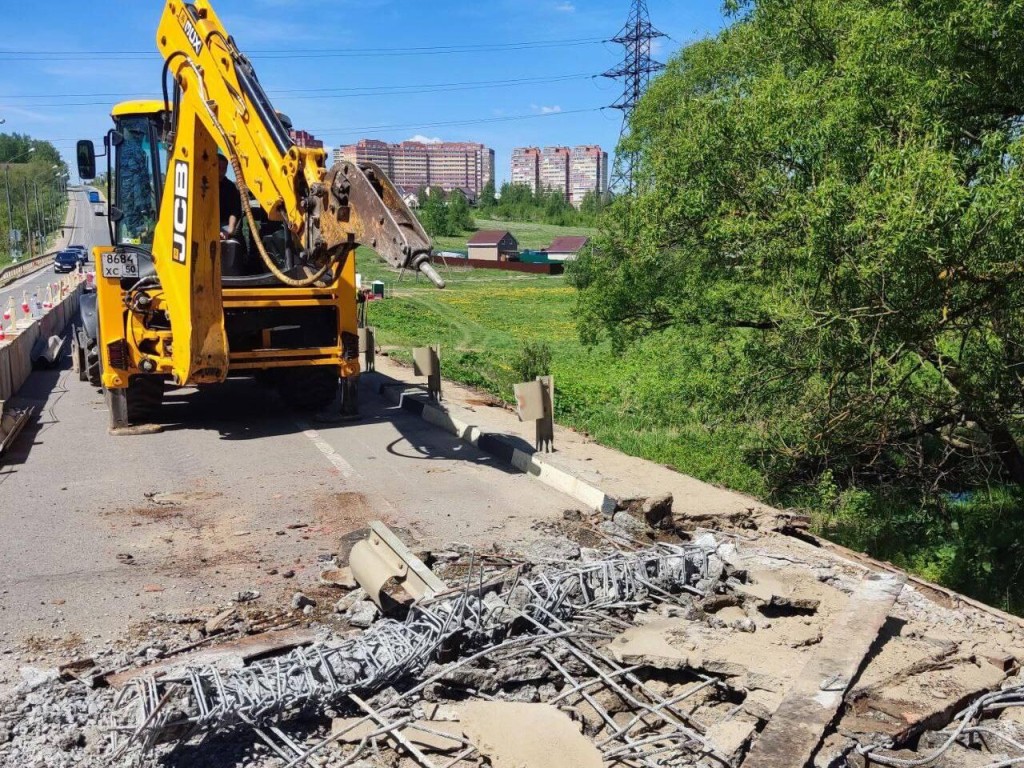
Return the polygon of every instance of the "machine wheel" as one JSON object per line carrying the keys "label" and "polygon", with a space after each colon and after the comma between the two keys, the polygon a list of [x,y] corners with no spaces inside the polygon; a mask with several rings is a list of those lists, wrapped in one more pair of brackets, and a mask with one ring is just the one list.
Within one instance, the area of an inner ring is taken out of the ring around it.
{"label": "machine wheel", "polygon": [[279,395],[286,404],[300,411],[313,411],[325,408],[333,402],[337,394],[339,378],[337,368],[330,366],[309,366],[283,369],[279,369],[276,382]]}
{"label": "machine wheel", "polygon": [[157,375],[137,375],[131,377],[126,391],[127,419],[130,424],[138,424],[152,420],[162,404],[164,393],[164,377]]}
{"label": "machine wheel", "polygon": [[102,387],[101,374],[101,363],[98,344],[95,339],[88,339],[87,344],[84,348],[85,365],[83,370],[85,379],[94,387]]}

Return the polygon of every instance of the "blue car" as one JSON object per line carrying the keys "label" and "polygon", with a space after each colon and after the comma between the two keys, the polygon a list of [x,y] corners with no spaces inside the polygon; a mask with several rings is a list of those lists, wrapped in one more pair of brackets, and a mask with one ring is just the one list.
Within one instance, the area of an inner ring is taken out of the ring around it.
{"label": "blue car", "polygon": [[78,268],[82,257],[81,251],[73,250],[64,250],[57,253],[54,259],[53,266],[55,273],[67,272],[71,272]]}

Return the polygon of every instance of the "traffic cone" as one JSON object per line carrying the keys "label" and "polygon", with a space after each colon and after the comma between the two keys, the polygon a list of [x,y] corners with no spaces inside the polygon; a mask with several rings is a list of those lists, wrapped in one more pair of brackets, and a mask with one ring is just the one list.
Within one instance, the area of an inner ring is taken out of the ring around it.
{"label": "traffic cone", "polygon": [[21,308],[25,316],[26,321],[30,321],[30,317],[31,307],[27,291],[26,289],[23,293],[23,297],[22,301]]}
{"label": "traffic cone", "polygon": [[0,342],[4,341],[6,338],[6,334],[4,326],[1,322],[0,325]]}

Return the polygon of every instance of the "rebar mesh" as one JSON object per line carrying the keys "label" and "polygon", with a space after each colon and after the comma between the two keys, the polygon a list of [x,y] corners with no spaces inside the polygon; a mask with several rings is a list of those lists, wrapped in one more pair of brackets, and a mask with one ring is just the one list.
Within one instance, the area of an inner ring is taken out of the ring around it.
{"label": "rebar mesh", "polygon": [[144,753],[161,743],[185,741],[202,730],[225,729],[244,724],[259,727],[299,709],[328,707],[357,694],[376,691],[405,679],[415,678],[444,649],[450,654],[456,647],[463,656],[518,642],[517,634],[551,636],[552,628],[566,628],[564,622],[585,611],[599,611],[634,605],[647,595],[697,591],[696,585],[707,576],[715,543],[708,536],[699,543],[681,546],[669,545],[632,554],[616,554],[597,561],[527,573],[517,571],[487,595],[469,582],[461,592],[412,607],[404,622],[384,618],[356,637],[339,642],[296,649],[283,656],[256,662],[242,669],[225,671],[212,666],[194,667],[175,677],[147,677],[134,680],[115,702],[115,731],[127,736],[117,748],[116,756],[134,749]]}

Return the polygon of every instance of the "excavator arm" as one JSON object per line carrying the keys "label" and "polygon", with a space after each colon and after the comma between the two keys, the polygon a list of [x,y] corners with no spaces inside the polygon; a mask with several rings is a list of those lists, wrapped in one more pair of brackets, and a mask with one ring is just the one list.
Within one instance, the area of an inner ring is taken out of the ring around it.
{"label": "excavator arm", "polygon": [[173,77],[173,99],[165,93],[170,139],[167,180],[154,236],[154,259],[174,331],[174,378],[183,383],[222,382],[228,371],[228,348],[224,325],[221,277],[217,151],[224,153],[231,165],[251,232],[259,232],[249,200],[253,196],[271,220],[284,223],[296,248],[297,263],[282,269],[257,236],[252,241],[268,272],[284,285],[298,288],[330,285],[357,246],[364,243],[394,267],[420,270],[440,288],[445,284],[430,265],[430,239],[384,173],[372,164],[338,163],[327,169],[323,150],[295,146],[247,60],[206,0],[187,3],[171,0],[166,4],[157,33],[157,44],[165,62],[164,78]]}

